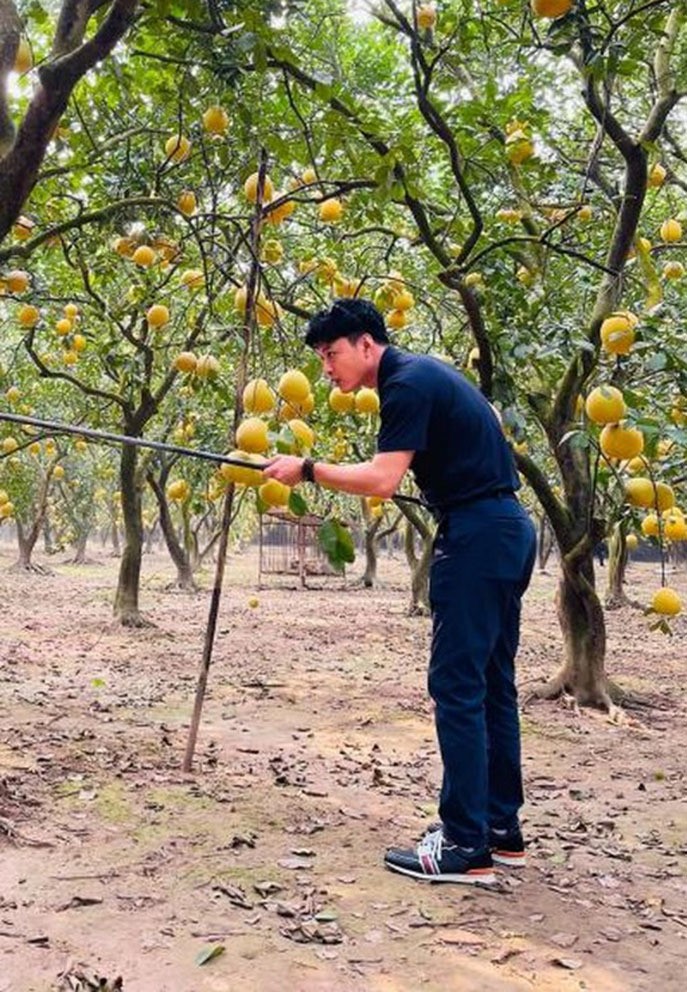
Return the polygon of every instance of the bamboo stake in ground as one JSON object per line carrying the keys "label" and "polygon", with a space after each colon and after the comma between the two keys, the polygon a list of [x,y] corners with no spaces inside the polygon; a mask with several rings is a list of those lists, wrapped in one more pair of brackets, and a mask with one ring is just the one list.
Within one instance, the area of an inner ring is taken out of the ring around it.
{"label": "bamboo stake in ground", "polygon": [[[235,484],[231,483],[225,496],[220,541],[218,549],[214,583],[205,635],[203,652],[200,665],[193,712],[182,769],[186,774],[191,771],[211,662],[224,574]],[[266,151],[262,148],[260,159],[255,212],[252,221],[250,245],[252,256],[247,287],[246,309],[243,330],[244,349],[237,367],[237,384],[233,426],[235,432],[241,413],[242,394],[246,379],[246,373],[254,323],[259,271],[259,249],[262,220],[262,203],[267,161]]]}

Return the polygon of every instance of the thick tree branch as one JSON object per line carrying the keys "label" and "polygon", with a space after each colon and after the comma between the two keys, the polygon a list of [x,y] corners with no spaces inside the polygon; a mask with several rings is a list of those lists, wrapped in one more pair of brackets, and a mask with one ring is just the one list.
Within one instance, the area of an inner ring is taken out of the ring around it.
{"label": "thick tree branch", "polygon": [[[113,0],[109,13],[94,35],[69,54],[61,56],[41,69],[39,76],[39,82],[20,127],[13,148],[0,164],[0,241],[4,238],[36,183],[38,172],[54,129],[66,107],[75,85],[91,68],[107,56],[129,28],[133,20],[139,0]],[[98,5],[98,0],[91,2],[91,13]]]}

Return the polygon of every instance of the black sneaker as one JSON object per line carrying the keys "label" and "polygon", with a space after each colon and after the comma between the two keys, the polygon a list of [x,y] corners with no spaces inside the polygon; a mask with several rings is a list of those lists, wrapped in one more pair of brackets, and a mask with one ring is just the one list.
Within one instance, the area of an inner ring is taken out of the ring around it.
{"label": "black sneaker", "polygon": [[494,864],[512,868],[521,868],[526,866],[525,844],[519,826],[510,830],[501,832],[492,829],[489,833],[489,846]]}
{"label": "black sneaker", "polygon": [[[489,831],[488,843],[493,862],[503,867],[516,868],[524,868],[527,861],[525,850],[525,845],[519,825],[509,830],[502,832],[493,829]],[[432,822],[427,829],[428,834],[442,830],[442,822]]]}
{"label": "black sneaker", "polygon": [[451,882],[489,885],[495,883],[492,858],[487,849],[469,852],[447,841],[441,828],[426,833],[415,849],[389,848],[384,859],[385,868],[422,880],[437,882]]}

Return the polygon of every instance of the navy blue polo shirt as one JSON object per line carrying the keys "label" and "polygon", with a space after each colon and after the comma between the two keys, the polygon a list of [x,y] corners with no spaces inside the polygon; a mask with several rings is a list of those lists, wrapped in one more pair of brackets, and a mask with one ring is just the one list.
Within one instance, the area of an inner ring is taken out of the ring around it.
{"label": "navy blue polo shirt", "polygon": [[381,423],[377,443],[378,452],[411,451],[415,453],[410,466],[426,501],[433,508],[441,509],[504,492],[515,492],[520,486],[511,451],[504,437],[498,418],[480,391],[453,367],[435,358],[405,353],[389,345],[382,354],[378,372],[378,388],[381,404]]}

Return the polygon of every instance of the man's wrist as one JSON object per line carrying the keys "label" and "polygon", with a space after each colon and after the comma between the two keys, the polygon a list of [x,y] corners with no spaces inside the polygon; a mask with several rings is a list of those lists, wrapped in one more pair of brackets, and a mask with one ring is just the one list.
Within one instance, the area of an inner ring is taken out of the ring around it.
{"label": "man's wrist", "polygon": [[301,475],[302,481],[314,483],[315,479],[314,471],[315,465],[315,461],[312,459],[307,457],[303,459],[301,470]]}

